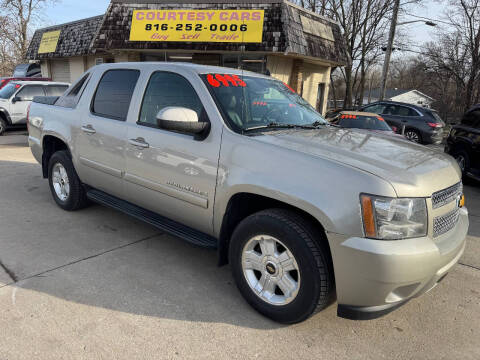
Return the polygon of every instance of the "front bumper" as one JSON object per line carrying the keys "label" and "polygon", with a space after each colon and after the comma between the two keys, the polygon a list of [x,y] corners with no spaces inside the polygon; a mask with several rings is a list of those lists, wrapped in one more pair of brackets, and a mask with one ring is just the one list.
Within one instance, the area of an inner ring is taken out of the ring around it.
{"label": "front bumper", "polygon": [[358,237],[347,237],[329,232],[328,236],[333,259],[338,303],[338,316],[354,319],[373,319],[392,311],[405,303],[412,298],[426,293],[438,284],[458,261],[463,253],[468,229],[468,213],[466,209],[461,208],[458,223],[452,230],[434,239],[427,237],[388,241],[384,240],[376,240]]}

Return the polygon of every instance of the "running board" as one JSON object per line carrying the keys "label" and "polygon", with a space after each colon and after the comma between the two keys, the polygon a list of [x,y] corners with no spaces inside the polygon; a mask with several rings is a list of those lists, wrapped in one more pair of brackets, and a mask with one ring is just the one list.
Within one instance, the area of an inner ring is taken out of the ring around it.
{"label": "running board", "polygon": [[142,221],[152,225],[165,232],[183,239],[195,245],[206,248],[216,249],[218,242],[216,238],[167,218],[123,200],[120,199],[98,190],[94,189],[89,189],[87,192],[87,197],[92,201],[120,211]]}

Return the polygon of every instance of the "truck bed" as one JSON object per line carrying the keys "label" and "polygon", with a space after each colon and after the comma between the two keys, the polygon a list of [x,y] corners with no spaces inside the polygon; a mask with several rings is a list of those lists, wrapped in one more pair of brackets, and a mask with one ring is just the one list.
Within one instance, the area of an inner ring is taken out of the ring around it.
{"label": "truck bed", "polygon": [[40,103],[40,104],[53,105],[55,104],[59,97],[60,96],[36,96],[33,98],[33,102]]}

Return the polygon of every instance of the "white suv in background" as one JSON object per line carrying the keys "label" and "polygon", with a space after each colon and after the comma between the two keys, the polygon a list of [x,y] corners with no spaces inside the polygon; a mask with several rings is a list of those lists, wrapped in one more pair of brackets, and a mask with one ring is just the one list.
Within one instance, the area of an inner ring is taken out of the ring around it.
{"label": "white suv in background", "polygon": [[57,96],[62,95],[65,90],[69,87],[69,83],[63,83],[47,81],[46,82],[34,81],[13,81],[4,86],[0,91],[0,134],[1,136],[8,127],[22,126],[26,126],[27,111],[29,105],[35,96]]}

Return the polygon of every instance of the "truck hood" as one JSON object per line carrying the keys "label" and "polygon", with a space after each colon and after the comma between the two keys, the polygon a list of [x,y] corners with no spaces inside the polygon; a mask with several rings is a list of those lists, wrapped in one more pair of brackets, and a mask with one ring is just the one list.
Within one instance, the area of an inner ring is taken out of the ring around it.
{"label": "truck hood", "polygon": [[326,127],[312,130],[300,129],[294,129],[264,132],[255,136],[256,140],[344,164],[373,174],[389,182],[393,187],[399,197],[429,197],[433,192],[443,189],[459,182],[461,178],[461,173],[454,159],[440,150],[433,150],[427,147],[410,142],[400,137],[385,135],[354,129],[344,129],[333,127]]}

